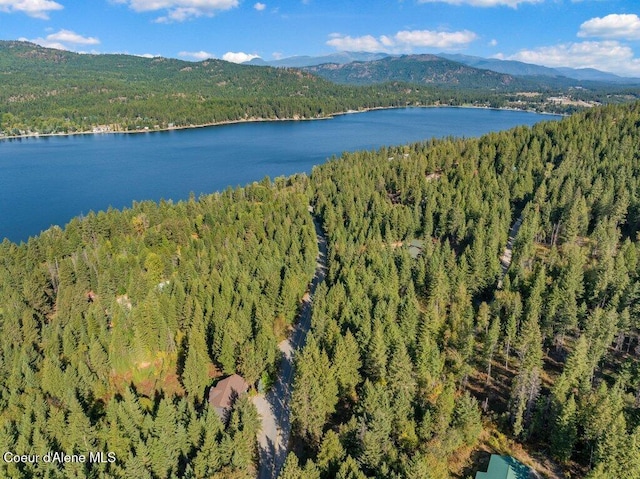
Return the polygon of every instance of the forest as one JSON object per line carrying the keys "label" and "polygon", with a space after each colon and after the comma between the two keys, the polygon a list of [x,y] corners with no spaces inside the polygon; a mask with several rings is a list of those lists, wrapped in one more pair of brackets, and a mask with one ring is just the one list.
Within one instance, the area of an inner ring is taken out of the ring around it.
{"label": "forest", "polygon": [[[160,57],[146,58],[120,54],[82,54],[46,48],[28,42],[0,41],[0,67],[3,77],[0,87],[0,138],[38,134],[67,134],[83,132],[145,131],[244,121],[325,118],[341,112],[386,107],[438,105],[466,105],[570,113],[580,108],[575,103],[561,104],[548,99],[566,94],[575,100],[602,103],[629,102],[639,97],[638,88],[600,85],[596,87],[567,88],[521,81],[509,76],[475,69],[445,60],[438,67],[436,84],[418,84],[416,70],[424,69],[423,62],[413,62],[404,67],[411,75],[396,66],[379,83],[362,86],[340,85],[298,69],[239,65],[216,59],[192,62]],[[497,88],[495,78],[507,78],[508,85]],[[462,68],[466,74],[455,73]]]}
{"label": "forest", "polygon": [[253,468],[257,414],[247,397],[238,402],[226,425],[212,409],[204,407],[205,391],[217,377],[239,371],[249,383],[268,382],[276,361],[276,345],[294,319],[299,301],[314,270],[317,245],[305,194],[305,181],[294,178],[275,184],[265,182],[177,204],[140,203],[122,212],[112,210],[75,219],[63,230],[53,228],[20,247],[5,240],[0,247],[0,359],[0,449],[19,455],[52,451],[87,455],[93,451],[113,452],[119,461],[109,464],[0,463],[0,476],[9,478],[116,477],[130,478],[183,477],[248,477]]}
{"label": "forest", "polygon": [[[298,454],[306,461],[303,469],[291,455],[283,478],[431,478],[470,477],[476,472],[463,463],[475,449],[517,455],[529,459],[529,465],[551,477],[640,478],[640,402],[638,270],[640,103],[625,107],[597,109],[562,120],[466,140],[449,139],[350,155],[313,170],[312,196],[326,228],[330,253],[327,281],[314,300],[312,338],[300,355],[292,410],[297,436],[305,445]],[[500,261],[511,225],[519,218],[523,221],[514,242],[512,264],[503,280]],[[324,395],[310,402],[314,381],[322,381]],[[420,239],[420,256],[411,255],[409,245]]]}
{"label": "forest", "polygon": [[[311,330],[303,350],[296,352],[291,411],[294,435],[281,479],[472,478],[487,453],[510,454],[547,477],[640,478],[640,243],[640,103],[594,108],[563,119],[470,139],[450,138],[343,155],[313,169],[312,174],[263,181],[181,202],[134,203],[131,208],[88,214],[18,245],[5,240],[0,246],[0,450],[21,454],[114,452],[114,463],[0,463],[1,478],[251,478],[257,474],[256,434],[261,422],[249,397],[273,383],[279,358],[277,345],[290,331],[314,271],[318,250],[310,206],[323,227],[328,242],[327,277],[314,294]],[[240,373],[252,388],[236,401],[227,420],[222,421],[205,399],[208,390],[218,379]],[[505,275],[500,261],[510,229],[519,218],[521,225],[513,242],[513,259]]]}

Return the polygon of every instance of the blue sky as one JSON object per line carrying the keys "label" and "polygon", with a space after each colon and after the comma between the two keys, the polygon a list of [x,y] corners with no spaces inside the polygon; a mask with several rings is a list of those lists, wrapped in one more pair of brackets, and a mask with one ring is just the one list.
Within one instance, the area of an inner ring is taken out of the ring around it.
{"label": "blue sky", "polygon": [[378,51],[394,53],[430,53],[447,52],[517,60],[550,66],[591,67],[627,76],[640,76],[640,0],[275,0],[0,0],[0,39],[25,39],[47,46],[84,52],[137,54],[197,60],[212,57],[240,61],[259,56],[267,60],[297,55],[320,55],[340,51]]}

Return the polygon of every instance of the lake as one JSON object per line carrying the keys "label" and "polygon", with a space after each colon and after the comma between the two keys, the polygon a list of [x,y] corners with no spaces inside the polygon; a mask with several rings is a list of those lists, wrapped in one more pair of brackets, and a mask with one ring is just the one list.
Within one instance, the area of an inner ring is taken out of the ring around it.
{"label": "lake", "polygon": [[462,108],[406,108],[342,115],[328,120],[245,123],[202,128],[133,134],[106,134],[42,137],[0,141],[0,237],[22,242],[54,224],[63,225],[77,215],[93,211],[131,206],[133,201],[188,198],[191,191],[197,195],[222,190],[228,186],[243,185],[267,176],[273,177],[302,172],[311,172],[311,168],[342,152],[376,148],[446,136],[475,137],[485,133],[557,118],[528,112]]}

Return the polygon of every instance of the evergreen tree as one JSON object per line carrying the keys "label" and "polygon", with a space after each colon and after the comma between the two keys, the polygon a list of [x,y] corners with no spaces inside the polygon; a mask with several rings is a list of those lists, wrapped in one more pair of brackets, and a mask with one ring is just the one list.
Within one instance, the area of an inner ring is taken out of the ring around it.
{"label": "evergreen tree", "polygon": [[551,448],[555,457],[564,462],[569,460],[574,449],[577,439],[577,412],[576,403],[573,395],[571,395],[566,403],[558,405],[561,409],[559,414],[555,422],[554,427],[551,431]]}
{"label": "evergreen tree", "polygon": [[324,425],[330,414],[334,412],[338,397],[338,385],[326,354],[320,347],[311,333],[304,348],[296,359],[296,374],[291,402],[292,423],[298,435],[317,447],[323,434]]}
{"label": "evergreen tree", "polygon": [[208,385],[210,380],[208,369],[210,363],[205,340],[205,334],[203,322],[202,313],[197,303],[188,337],[188,344],[184,369],[182,373],[182,382],[187,392],[195,402],[202,402],[204,395],[204,388]]}
{"label": "evergreen tree", "polygon": [[333,369],[339,391],[340,398],[353,398],[356,393],[356,387],[360,382],[360,372],[361,364],[358,345],[349,329],[344,336],[339,336],[335,347],[335,351],[333,359]]}

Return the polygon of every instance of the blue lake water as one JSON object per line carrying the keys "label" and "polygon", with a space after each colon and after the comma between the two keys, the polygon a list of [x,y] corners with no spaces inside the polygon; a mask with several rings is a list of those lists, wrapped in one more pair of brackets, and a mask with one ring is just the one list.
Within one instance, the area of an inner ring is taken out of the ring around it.
{"label": "blue lake water", "polygon": [[191,191],[197,195],[221,190],[229,186],[243,185],[259,179],[310,171],[312,167],[341,152],[376,148],[446,136],[477,137],[485,133],[557,118],[528,112],[454,108],[406,108],[345,115],[321,121],[246,123],[185,130],[136,134],[81,135],[33,138],[0,141],[0,237],[22,242],[54,224],[63,225],[75,216],[92,211],[132,206],[132,201],[188,198]]}

